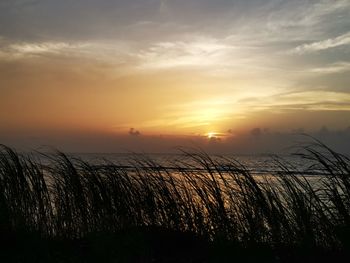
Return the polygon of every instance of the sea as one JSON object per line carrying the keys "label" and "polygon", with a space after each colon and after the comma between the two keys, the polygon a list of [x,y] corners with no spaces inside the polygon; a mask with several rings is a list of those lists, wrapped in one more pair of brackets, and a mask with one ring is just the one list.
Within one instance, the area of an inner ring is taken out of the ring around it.
{"label": "sea", "polygon": [[[208,161],[208,165],[213,167],[214,171],[221,170],[223,175],[231,169],[237,172],[237,167],[243,170],[247,171],[259,181],[264,183],[266,178],[271,182],[278,183],[280,175],[285,176],[293,175],[300,176],[311,184],[313,188],[318,189],[322,188],[322,179],[327,176],[317,162],[316,163],[297,155],[280,155],[276,156],[268,154],[242,155],[210,155],[204,156],[199,153],[189,154],[151,154],[129,153],[71,153],[66,155],[71,162],[79,164],[83,161],[98,169],[107,166],[119,167],[125,170],[130,170],[131,174],[136,171],[135,168],[148,169],[162,169],[166,168],[167,173],[172,173],[176,177],[181,176],[181,172],[187,170],[191,173],[199,172],[202,174],[208,171],[204,166],[200,164],[200,160],[211,160],[215,163],[215,167]],[[57,154],[46,154],[38,153],[31,156],[39,161],[45,166],[52,166],[57,160]]]}
{"label": "sea", "polygon": [[[204,156],[199,153],[191,154],[155,153],[100,153],[71,153],[66,155],[73,161],[83,161],[95,166],[113,165],[123,167],[124,169],[133,168],[140,165],[144,168],[164,167],[170,170],[179,168],[190,169],[200,169],[204,167],[195,158]],[[273,174],[283,170],[281,163],[291,171],[310,171],[310,169],[314,164],[308,160],[295,155],[282,155],[276,156],[268,154],[221,155],[206,155],[212,160],[216,162],[216,168],[228,169],[234,164],[244,168],[254,174]],[[35,157],[40,159],[41,163],[48,165],[50,165],[55,158],[55,154],[35,154]]]}

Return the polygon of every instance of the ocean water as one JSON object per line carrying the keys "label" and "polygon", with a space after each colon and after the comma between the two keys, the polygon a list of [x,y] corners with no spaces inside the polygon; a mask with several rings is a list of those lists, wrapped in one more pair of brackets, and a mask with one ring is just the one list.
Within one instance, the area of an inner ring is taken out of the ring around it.
{"label": "ocean water", "polygon": [[[208,157],[215,162],[215,169],[221,169],[221,175],[214,173],[220,176],[222,175],[230,180],[230,169],[234,170],[240,174],[239,170],[237,171],[236,168],[248,170],[259,183],[264,183],[266,182],[276,184],[277,188],[280,184],[278,175],[287,176],[291,175],[302,176],[314,189],[322,189],[322,182],[326,175],[322,169],[310,161],[299,156],[292,155],[274,156],[261,154],[259,155],[209,155]],[[196,156],[189,156],[181,154],[134,154],[128,153],[124,154],[120,153],[76,153],[67,155],[70,160],[78,164],[82,161],[86,162],[90,165],[96,167],[97,169],[112,165],[130,171],[130,175],[137,174],[136,167],[146,172],[141,174],[147,175],[147,168],[154,172],[158,169],[166,168],[166,173],[170,173],[176,178],[180,179],[184,177],[182,173],[185,170],[187,175],[209,175],[208,171],[196,158]],[[51,166],[57,159],[57,155],[53,154],[46,155],[36,154],[34,157],[46,166]],[[287,167],[287,172],[283,169]],[[213,167],[209,162],[209,166]],[[203,159],[208,161],[208,158]]]}
{"label": "ocean water", "polygon": [[[262,155],[210,155],[209,158],[215,161],[215,169],[221,169],[224,176],[228,170],[238,168],[243,168],[247,170],[253,175],[255,179],[262,183],[267,179],[271,183],[275,183],[279,184],[276,175],[282,172],[283,176],[289,173],[299,176],[300,174],[316,189],[322,188],[322,178],[324,178],[324,174],[322,170],[315,167],[313,163],[308,160],[292,155],[287,155],[275,157],[274,156],[261,154]],[[67,154],[71,161],[76,162],[84,161],[97,168],[111,165],[125,169],[130,171],[130,174],[134,174],[136,167],[143,169],[153,169],[166,168],[167,173],[170,173],[177,178],[182,178],[182,171],[186,171],[189,174],[207,174],[207,169],[192,157],[181,154],[136,154],[108,153],[104,154],[100,153],[77,153],[73,154]],[[50,166],[54,160],[58,160],[56,155],[50,155],[53,159],[41,154],[35,156],[42,164]],[[283,172],[283,166],[288,166],[288,172]],[[231,166],[234,162],[235,166]]]}
{"label": "ocean water", "polygon": [[[145,154],[123,153],[76,153],[70,154],[68,156],[78,160],[82,160],[96,166],[111,164],[125,168],[132,168],[136,166],[151,167],[161,166],[170,169],[175,169],[178,167],[188,168],[190,167],[199,169],[204,167],[200,163],[190,156],[179,154]],[[232,163],[243,165],[248,170],[253,173],[262,174],[266,173],[269,174],[283,170],[279,163],[280,162],[288,166],[290,170],[301,171],[307,170],[312,164],[310,161],[301,158],[297,156],[289,155],[285,155],[277,157],[265,154],[261,154],[257,155],[207,155],[217,163],[219,168],[227,169],[228,167],[232,167]],[[41,156],[42,162],[47,163],[51,162],[47,158]]]}

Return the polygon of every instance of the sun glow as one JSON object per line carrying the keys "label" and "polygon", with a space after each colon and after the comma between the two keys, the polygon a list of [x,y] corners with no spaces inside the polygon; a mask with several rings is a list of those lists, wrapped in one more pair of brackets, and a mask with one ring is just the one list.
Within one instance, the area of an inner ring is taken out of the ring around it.
{"label": "sun glow", "polygon": [[208,132],[207,134],[207,138],[210,139],[215,138],[216,137],[216,133],[214,132]]}

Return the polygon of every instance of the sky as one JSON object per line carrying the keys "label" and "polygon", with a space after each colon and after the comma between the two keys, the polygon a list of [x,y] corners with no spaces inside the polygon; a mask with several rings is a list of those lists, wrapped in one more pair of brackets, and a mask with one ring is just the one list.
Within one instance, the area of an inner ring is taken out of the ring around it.
{"label": "sky", "polygon": [[60,0],[1,0],[0,5],[0,142],[16,147],[37,147],[48,145],[69,151],[116,152],[131,150],[153,152],[168,151],[176,146],[194,145],[219,152],[256,152],[275,151],[295,142],[294,134],[306,133],[323,139],[342,151],[350,150],[350,4],[349,0],[117,0]]}

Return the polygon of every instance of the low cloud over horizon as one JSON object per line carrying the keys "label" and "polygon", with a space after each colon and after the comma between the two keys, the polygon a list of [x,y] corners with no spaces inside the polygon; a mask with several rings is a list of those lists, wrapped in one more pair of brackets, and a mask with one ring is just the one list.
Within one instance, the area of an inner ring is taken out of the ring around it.
{"label": "low cloud over horizon", "polygon": [[302,128],[298,128],[283,132],[274,131],[268,128],[263,128],[257,127],[250,130],[240,131],[229,130],[221,133],[211,133],[204,135],[197,134],[186,136],[141,134],[138,130],[131,128],[127,133],[115,135],[116,134],[72,133],[64,133],[22,134],[18,133],[15,137],[0,135],[0,139],[6,146],[13,147],[19,151],[29,152],[34,150],[45,151],[59,150],[72,153],[180,153],[180,149],[187,150],[203,150],[211,154],[267,154],[290,153],[296,152],[303,145],[314,143],[319,140],[336,151],[345,154],[350,154],[350,126],[344,129],[335,130],[326,126],[324,126],[314,131],[309,131]]}

